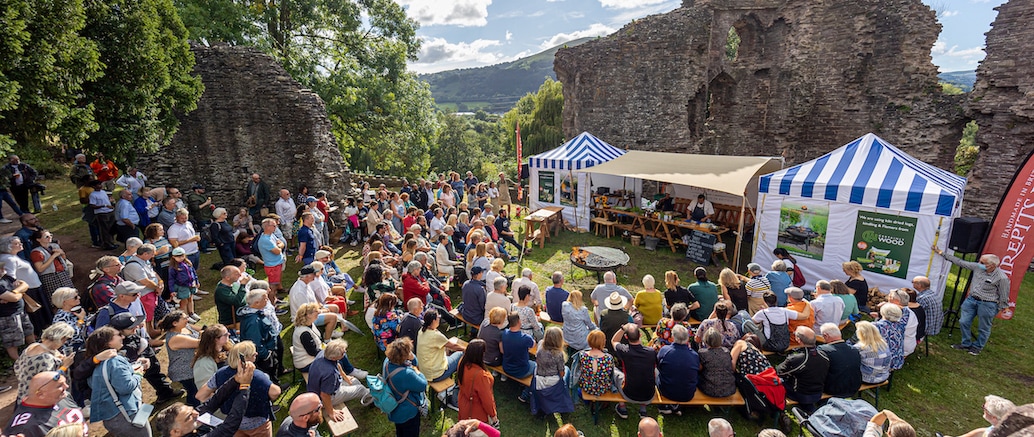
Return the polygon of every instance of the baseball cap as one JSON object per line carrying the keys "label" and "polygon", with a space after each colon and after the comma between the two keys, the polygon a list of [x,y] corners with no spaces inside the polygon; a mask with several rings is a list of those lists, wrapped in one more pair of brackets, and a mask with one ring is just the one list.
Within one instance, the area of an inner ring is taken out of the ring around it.
{"label": "baseball cap", "polygon": [[185,250],[181,247],[177,247],[172,250],[171,254],[172,256],[176,256],[185,255]]}
{"label": "baseball cap", "polygon": [[115,295],[128,295],[138,293],[143,293],[147,288],[130,281],[123,281],[117,285],[114,290]]}
{"label": "baseball cap", "polygon": [[749,263],[747,266],[748,271],[753,272],[761,272],[762,270],[761,266],[759,264],[755,263]]}
{"label": "baseball cap", "polygon": [[114,328],[121,331],[122,330],[136,328],[143,324],[145,319],[142,317],[137,317],[128,312],[122,312],[111,317],[110,321],[110,325]]}
{"label": "baseball cap", "polygon": [[314,258],[318,260],[319,259],[330,256],[332,254],[328,251],[324,250],[319,250],[315,252]]}
{"label": "baseball cap", "polygon": [[308,196],[306,199],[306,203],[311,202],[315,202],[317,201],[316,197],[312,196]]}
{"label": "baseball cap", "polygon": [[484,272],[486,270],[485,269],[479,266],[475,266],[471,268],[471,275],[474,276]]}
{"label": "baseball cap", "polygon": [[307,275],[311,275],[316,273],[315,269],[310,265],[306,265],[299,270],[298,275],[301,276]]}

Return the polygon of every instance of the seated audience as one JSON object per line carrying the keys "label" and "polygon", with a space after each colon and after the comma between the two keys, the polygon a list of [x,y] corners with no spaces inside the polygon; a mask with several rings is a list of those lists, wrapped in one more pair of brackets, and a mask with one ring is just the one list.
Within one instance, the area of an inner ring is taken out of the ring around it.
{"label": "seated audience", "polygon": [[537,313],[531,303],[532,298],[531,287],[527,286],[523,286],[513,294],[514,301],[512,309],[520,315],[522,322],[522,329],[537,341],[541,340],[544,334],[544,328],[542,324],[538,319]]}
{"label": "seated audience", "polygon": [[562,272],[554,272],[551,277],[552,285],[545,290],[545,308],[550,320],[560,323],[564,323],[562,312],[562,304],[569,298],[569,292],[563,289],[564,278]]}
{"label": "seated audience", "polygon": [[757,324],[763,324],[763,331],[764,338],[762,342],[763,349],[773,352],[782,352],[785,348],[780,349],[775,347],[769,348],[769,346],[779,343],[778,346],[789,346],[791,334],[788,327],[790,320],[797,320],[799,313],[795,311],[785,308],[776,306],[776,296],[770,292],[766,292],[762,298],[764,303],[753,315],[751,320]]}
{"label": "seated audience", "polygon": [[462,303],[459,308],[459,313],[466,322],[475,326],[481,326],[484,319],[485,311],[485,303],[487,291],[486,285],[483,280],[484,274],[484,270],[480,267],[474,267],[470,269],[470,279],[462,287]]}
{"label": "seated audience", "polygon": [[317,427],[323,420],[322,413],[323,405],[319,398],[319,396],[313,393],[304,393],[297,396],[291,403],[289,411],[289,416],[284,419],[277,431],[276,437],[309,437],[312,435],[318,435]]}
{"label": "seated audience", "polygon": [[381,351],[385,351],[388,345],[397,338],[400,317],[396,308],[398,300],[394,294],[390,293],[383,293],[377,300],[376,309],[371,324],[374,338],[378,347]]}
{"label": "seated audience", "polygon": [[[490,291],[485,298],[485,310],[483,314],[482,320],[488,316],[488,311],[493,308],[503,308],[509,311],[513,304],[509,296],[506,295],[507,282],[505,278],[500,276],[489,282],[485,283],[490,287]],[[535,321],[537,324],[537,317]]]}
{"label": "seated audience", "polygon": [[866,321],[861,321],[855,324],[857,340],[852,347],[860,352],[862,381],[868,384],[877,384],[887,380],[890,376],[892,356],[889,347],[877,328],[873,323]]}
{"label": "seated audience", "polygon": [[990,426],[975,429],[967,433],[959,437],[981,437],[990,436],[995,429],[1006,415],[1016,408],[1014,403],[1001,397],[994,395],[988,395],[984,397],[983,412],[983,418],[990,423]]}
{"label": "seated audience", "polygon": [[348,344],[345,340],[337,339],[329,342],[323,350],[318,353],[309,368],[309,377],[305,387],[307,391],[318,395],[325,407],[324,415],[328,418],[333,417],[337,412],[333,407],[358,398],[362,405],[370,405],[373,401],[369,389],[363,386],[359,378],[348,375],[344,372],[340,363],[345,358]]}
{"label": "seated audience", "polygon": [[407,312],[403,315],[398,327],[398,337],[405,337],[413,341],[414,346],[417,346],[417,342],[419,333],[422,328],[423,322],[422,316],[424,311],[424,305],[420,299],[413,297],[406,302]]}
{"label": "seated audience", "polygon": [[586,338],[590,331],[597,329],[597,327],[592,321],[587,307],[584,305],[582,293],[577,290],[572,290],[569,295],[567,301],[563,302],[562,307],[562,311],[565,322],[562,328],[564,338],[566,339],[569,347],[574,350],[585,350],[589,349]]}
{"label": "seated audience", "polygon": [[700,349],[703,350],[707,348],[706,344],[703,344],[702,339],[703,335],[707,330],[712,328],[719,332],[722,336],[721,346],[731,350],[740,336],[739,330],[735,325],[727,319],[735,312],[729,310],[728,303],[723,300],[716,303],[710,317],[702,321],[699,327],[695,338],[696,342],[700,344]]}
{"label": "seated audience", "polygon": [[891,355],[891,370],[898,370],[904,365],[904,353],[905,335],[907,327],[907,320],[904,319],[902,309],[898,305],[890,303],[885,303],[879,308],[880,319],[873,323],[878,329],[881,336],[887,344]]}
{"label": "seated audience", "polygon": [[822,397],[824,385],[829,368],[829,359],[815,347],[815,334],[809,327],[801,326],[794,333],[802,347],[796,349],[781,363],[776,368],[778,375],[783,378],[787,393],[787,398],[808,405],[818,402]]}
{"label": "seated audience", "polygon": [[823,324],[828,323],[839,325],[842,319],[844,312],[844,300],[832,294],[832,287],[828,281],[821,280],[816,283],[815,298],[809,303],[814,311],[814,323],[813,328],[817,333]]}
{"label": "seated audience", "polygon": [[743,375],[759,374],[773,366],[761,350],[761,343],[758,337],[752,333],[746,333],[741,339],[737,341],[731,351],[732,363],[736,372]]}
{"label": "seated audience", "polygon": [[680,285],[680,279],[678,275],[675,271],[670,270],[665,273],[665,280],[666,290],[664,293],[664,305],[669,311],[676,303],[682,303],[691,309],[695,309],[694,304],[699,305],[696,301],[696,299],[688,289]]}
{"label": "seated audience", "polygon": [[507,322],[507,316],[508,312],[502,308],[493,308],[489,313],[488,324],[482,327],[477,334],[479,339],[485,341],[484,365],[488,366],[500,366],[503,360],[500,345],[502,338],[502,334]]}
{"label": "seated audience", "polygon": [[663,315],[663,305],[664,297],[659,291],[655,289],[655,278],[648,274],[643,277],[642,282],[645,289],[636,293],[634,300],[634,305],[643,317],[642,322],[644,326],[651,326],[656,325]]}
{"label": "seated audience", "polygon": [[655,330],[654,337],[650,342],[654,347],[659,349],[661,346],[672,344],[672,329],[676,326],[680,325],[685,327],[692,333],[692,327],[689,321],[690,312],[687,308],[686,304],[682,302],[678,302],[671,307],[670,317],[664,317],[658,323]]}
{"label": "seated audience", "polygon": [[[536,362],[529,360],[528,349],[535,345],[533,338],[522,331],[519,315],[515,312],[510,312],[507,317],[509,328],[501,334],[500,351],[502,355],[502,367],[505,374],[515,378],[524,378],[531,375],[535,372]],[[518,398],[521,402],[528,403],[532,394],[532,389],[526,386]]]}
{"label": "seated audience", "polygon": [[456,337],[448,338],[438,330],[441,320],[436,309],[429,309],[423,313],[423,322],[421,331],[418,335],[418,346],[415,350],[421,372],[429,382],[439,382],[450,378],[456,371],[465,347],[459,343]]}
{"label": "seated audience", "polygon": [[78,423],[79,436],[85,436],[88,431],[88,425],[83,413],[68,395],[69,382],[63,374],[53,371],[43,371],[33,375],[27,386],[25,397],[14,407],[11,420],[2,430],[4,435],[14,436],[19,435],[26,437],[43,437],[48,432],[60,424],[71,423]]}
{"label": "seated audience", "polygon": [[[804,299],[804,293],[802,289],[795,287],[789,287],[785,289],[788,299],[786,308],[790,310],[796,311],[798,315],[797,319],[789,320],[788,325],[790,333],[796,332],[796,328],[802,326],[812,328],[815,323],[815,313],[810,303]],[[799,345],[795,336],[791,335],[790,340],[791,347]]]}
{"label": "seated audience", "polygon": [[687,287],[699,304],[698,308],[691,310],[691,316],[698,320],[703,320],[709,316],[713,310],[713,307],[718,300],[719,292],[716,284],[708,280],[706,268],[698,267],[693,271],[697,281]]}
{"label": "seated audience", "polygon": [[[614,291],[609,297],[604,300],[605,309],[600,313],[599,320],[599,327],[608,339],[612,337],[621,330],[624,325],[632,321],[632,319],[627,309],[628,298]],[[614,354],[613,343],[607,342],[608,353]]]}
{"label": "seated audience", "polygon": [[708,437],[734,437],[735,433],[733,427],[726,419],[720,418],[714,418],[709,421],[707,426],[708,428]]}
{"label": "seated audience", "polygon": [[834,296],[841,299],[844,303],[844,308],[841,317],[841,322],[852,318],[856,318],[860,314],[857,300],[853,294],[852,290],[841,280],[834,279],[829,281],[832,291]]}
{"label": "seated audience", "polygon": [[820,352],[825,354],[829,361],[829,370],[825,380],[823,392],[837,397],[848,398],[856,394],[862,384],[861,359],[859,352],[844,341],[840,330],[835,323],[826,323],[821,326],[820,331],[825,343],[817,347]]}
{"label": "seated audience", "polygon": [[889,410],[883,410],[875,415],[866,424],[866,428],[863,437],[880,437],[885,422],[889,422],[885,435],[888,437],[916,437],[916,433],[913,427]]}
{"label": "seated audience", "polygon": [[710,328],[703,336],[703,344],[707,346],[706,350],[702,349],[699,354],[700,366],[698,389],[703,393],[712,397],[728,397],[736,392],[735,378],[730,351],[722,345],[722,336],[716,329]]}
{"label": "seated audience", "polygon": [[[253,372],[252,380],[250,384],[251,390],[239,431],[243,431],[250,435],[270,435],[272,431],[271,421],[274,417],[272,410],[272,401],[276,400],[281,394],[281,388],[277,385],[272,383],[270,377],[261,370],[256,368]],[[230,380],[235,378],[243,362],[253,365],[257,354],[255,345],[249,341],[242,341],[231,348],[227,358],[227,365],[219,369],[204,387],[199,387],[198,400],[205,402],[212,398],[218,388]],[[244,393],[234,393],[224,402],[220,406],[220,411],[224,414],[229,414],[237,397]]]}
{"label": "seated audience", "polygon": [[572,361],[572,385],[578,386],[583,393],[597,396],[614,391],[613,382],[613,374],[617,365],[616,361],[610,353],[605,352],[606,338],[603,332],[597,329],[590,332],[587,337],[587,342],[589,346],[589,350],[576,355],[578,359]]}
{"label": "seated audience", "polygon": [[[209,401],[197,407],[193,407],[177,402],[159,412],[154,418],[156,435],[164,437],[180,437],[184,436],[201,437],[227,437],[235,435],[240,427],[247,407],[251,397],[251,384],[254,374],[254,365],[245,362],[238,370],[234,378],[224,382]],[[211,413],[225,403],[230,396],[234,396],[230,410],[225,419],[218,425],[203,434],[198,431],[202,424],[198,419],[201,413]]]}
{"label": "seated audience", "polygon": [[535,391],[536,402],[533,406],[532,413],[537,414],[570,413],[574,411],[574,407],[568,387],[569,369],[565,364],[568,356],[564,350],[564,340],[561,328],[552,326],[546,330],[543,340],[539,344],[536,352]]}
{"label": "seated audience", "polygon": [[[644,347],[640,340],[640,332],[638,326],[633,323],[626,323],[611,337],[610,342],[615,353],[615,357],[623,363],[622,371],[615,371],[615,381],[625,401],[639,404],[639,416],[646,416],[646,406],[653,398],[655,394],[655,387],[656,351],[651,348]],[[628,411],[624,402],[620,402],[615,407],[616,414],[623,419],[628,419]],[[616,295],[623,302],[626,298],[615,293],[610,294],[612,299]]]}
{"label": "seated audience", "polygon": [[[673,344],[662,347],[657,355],[657,386],[661,395],[668,399],[680,402],[685,402],[690,400],[695,396],[700,365],[700,359],[697,353],[689,346],[689,331],[683,326],[677,325],[672,329]],[[670,414],[679,412],[679,404],[658,406],[658,410],[663,414]]]}
{"label": "seated audience", "polygon": [[[419,407],[426,402],[425,393],[427,389],[427,380],[416,368],[417,364],[411,343],[407,338],[403,338],[390,344],[385,353],[384,374],[393,388],[392,392],[398,402],[398,407],[388,415],[388,420],[396,425],[396,437],[419,437],[421,416]],[[408,391],[409,395],[403,399],[399,398]],[[389,377],[395,369],[403,369]]]}

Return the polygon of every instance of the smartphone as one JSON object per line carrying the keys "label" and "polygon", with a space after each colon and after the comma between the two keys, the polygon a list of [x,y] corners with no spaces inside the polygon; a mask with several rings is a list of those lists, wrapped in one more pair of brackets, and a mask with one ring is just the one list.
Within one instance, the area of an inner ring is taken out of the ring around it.
{"label": "smartphone", "polygon": [[244,363],[246,361],[244,356],[242,353],[238,353],[239,361],[240,363]]}

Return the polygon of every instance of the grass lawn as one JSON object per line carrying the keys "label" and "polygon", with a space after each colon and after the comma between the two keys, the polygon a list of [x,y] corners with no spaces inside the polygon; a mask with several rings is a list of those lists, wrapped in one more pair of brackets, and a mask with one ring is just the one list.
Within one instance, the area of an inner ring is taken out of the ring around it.
{"label": "grass lawn", "polygon": [[[981,355],[976,357],[951,349],[949,345],[960,340],[957,328],[950,337],[946,329],[931,339],[929,356],[923,355],[922,345],[894,377],[892,391],[881,390],[880,407],[893,410],[915,427],[919,435],[931,435],[935,432],[957,435],[987,424],[981,419],[983,395],[996,394],[1020,404],[1034,402],[1034,354],[1025,339],[1026,333],[1034,331],[1034,323],[1021,306],[1015,319],[1008,321],[997,320],[988,346]],[[568,279],[566,288],[582,290],[586,295],[597,284],[596,275],[572,268],[568,260],[572,245],[602,245],[625,248],[631,257],[630,265],[618,271],[618,282],[633,291],[640,289],[642,275],[653,274],[661,286],[665,270],[676,270],[687,285],[696,266],[664,247],[654,253],[616,238],[610,240],[587,234],[563,232],[540,249],[536,247],[522,265],[535,271],[535,280],[544,291],[552,271],[562,271]],[[571,422],[587,436],[633,436],[636,432],[635,413],[627,420],[618,419],[611,409],[604,409],[599,425],[594,425],[587,406],[576,403],[576,412],[563,417],[557,416],[539,420],[529,414],[527,405],[518,402],[519,384],[496,381],[495,392],[503,434],[515,436],[550,436],[562,423]],[[59,237],[76,239],[88,247],[88,229],[79,219],[78,203],[73,187],[66,181],[48,181],[45,209],[57,204],[60,210],[42,215],[43,223]],[[666,434],[671,436],[705,435],[707,420],[721,415],[731,420],[739,435],[754,435],[763,428],[734,411],[684,410],[683,416],[659,416],[655,407],[649,407],[650,415],[657,418]],[[360,314],[349,319],[367,333],[364,337],[350,332],[343,337],[349,341],[349,357],[356,366],[377,374],[382,359]],[[361,427],[358,436],[393,436],[393,426],[379,410],[356,405],[348,406]],[[456,412],[432,411],[422,424],[422,435],[439,436],[456,421]],[[338,248],[336,259],[340,267],[358,280],[362,276],[358,261],[359,247]],[[219,259],[215,253],[203,256],[200,268],[204,290],[213,290],[219,275],[206,268]],[[205,323],[215,323],[217,316],[211,297],[198,302],[197,310]],[[283,407],[278,418],[286,416],[291,399],[304,388],[296,384],[287,387],[277,403]],[[295,281],[299,265],[289,261],[284,277],[285,289]],[[1028,277],[1021,292],[1020,303],[1025,305],[1034,285],[1034,277]],[[506,274],[519,274],[519,265],[506,265]],[[290,339],[289,318],[284,316],[285,338]],[[76,275],[85,274],[88,269],[85,264],[77,264]],[[11,364],[7,358],[0,358],[0,369],[9,369]],[[720,269],[712,266],[708,269],[714,279]],[[291,384],[291,375],[282,379],[285,385]],[[283,360],[290,366],[289,350]],[[453,293],[454,306],[460,298]],[[514,220],[514,228],[523,226]],[[362,301],[357,294],[352,299]]]}

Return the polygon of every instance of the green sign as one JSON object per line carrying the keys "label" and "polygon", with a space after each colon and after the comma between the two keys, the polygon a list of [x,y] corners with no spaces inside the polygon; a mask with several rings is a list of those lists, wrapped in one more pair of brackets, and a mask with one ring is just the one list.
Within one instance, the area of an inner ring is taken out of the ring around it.
{"label": "green sign", "polygon": [[916,229],[917,218],[863,211],[859,211],[857,217],[854,241],[851,258],[857,261],[862,265],[864,270],[904,279],[906,278]]}
{"label": "green sign", "polygon": [[554,173],[550,172],[540,171],[539,174],[538,197],[538,202],[549,203],[555,203],[554,178]]}

